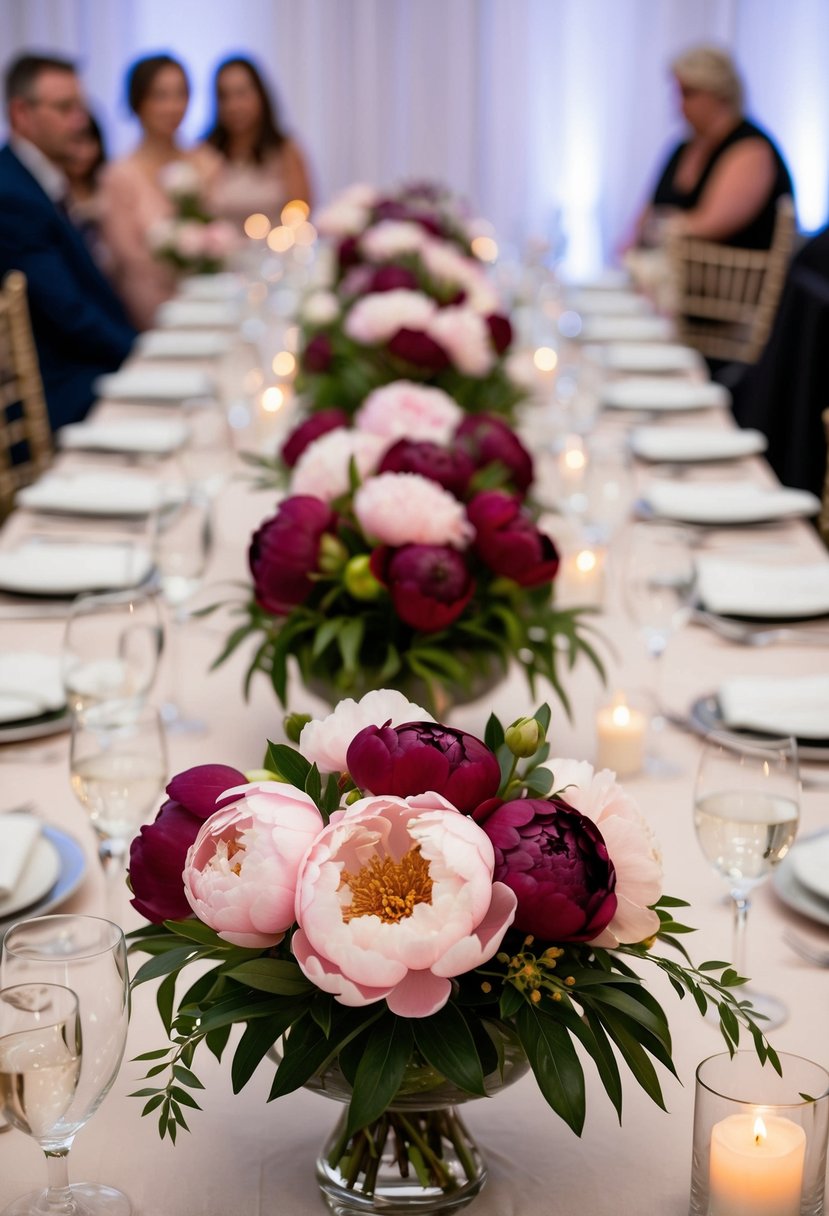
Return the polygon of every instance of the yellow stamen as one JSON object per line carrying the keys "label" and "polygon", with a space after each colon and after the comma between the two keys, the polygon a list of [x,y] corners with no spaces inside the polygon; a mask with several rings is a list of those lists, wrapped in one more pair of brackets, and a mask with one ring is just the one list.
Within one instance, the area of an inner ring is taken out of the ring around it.
{"label": "yellow stamen", "polygon": [[[234,839],[227,842],[227,857],[229,862],[235,857],[237,853],[245,853],[245,846],[240,844],[238,840]],[[235,875],[240,876],[243,857],[239,862],[229,867]]]}
{"label": "yellow stamen", "polygon": [[382,858],[375,856],[355,874],[343,871],[340,885],[350,887],[352,897],[350,906],[343,908],[342,916],[345,923],[358,916],[375,915],[385,923],[396,923],[412,915],[415,905],[422,903],[431,903],[433,882],[429,875],[429,864],[421,855],[419,846],[415,846],[396,861],[390,857]]}
{"label": "yellow stamen", "polygon": [[492,985],[487,981],[481,982],[481,990],[485,993],[489,994],[492,990]]}

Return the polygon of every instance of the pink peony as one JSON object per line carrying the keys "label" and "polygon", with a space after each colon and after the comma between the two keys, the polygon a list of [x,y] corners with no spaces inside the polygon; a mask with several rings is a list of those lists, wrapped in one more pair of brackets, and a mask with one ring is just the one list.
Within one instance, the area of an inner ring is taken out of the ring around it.
{"label": "pink peony", "polygon": [[385,220],[368,229],[362,236],[359,243],[361,251],[370,262],[381,262],[391,260],[401,255],[419,252],[427,240],[426,234],[420,225],[407,221]]}
{"label": "pink peony", "polygon": [[462,504],[436,483],[417,474],[405,473],[385,473],[367,480],[354,495],[354,511],[362,530],[372,542],[398,547],[408,544],[449,545],[459,549],[466,548],[474,533]]}
{"label": "pink peony", "polygon": [[405,290],[366,294],[352,306],[345,320],[344,329],[347,336],[363,345],[374,345],[385,343],[402,328],[425,329],[436,310],[435,303],[420,292]]}
{"label": "pink peony", "polygon": [[331,291],[319,290],[309,295],[304,301],[301,309],[303,320],[308,324],[315,326],[326,326],[335,320],[339,315],[339,304],[336,296]]}
{"label": "pink peony", "polygon": [[615,774],[606,769],[595,773],[590,763],[567,759],[554,759],[547,762],[555,777],[555,786],[571,806],[595,822],[601,831],[616,872],[617,910],[609,925],[591,944],[608,948],[642,941],[657,932],[659,925],[658,915],[649,908],[662,894],[662,866],[649,826],[634,802],[615,781]]}
{"label": "pink peony", "polygon": [[427,323],[427,332],[449,355],[457,369],[464,374],[475,377],[483,377],[491,370],[495,362],[495,356],[486,320],[478,313],[467,307],[460,305],[445,308],[436,313]]}
{"label": "pink peony", "polygon": [[359,800],[347,812],[335,812],[330,823],[313,843],[301,868],[297,887],[296,918],[300,927],[294,934],[291,946],[303,971],[317,987],[332,993],[340,1003],[353,1007],[385,999],[391,1011],[403,1017],[427,1017],[444,1006],[452,991],[451,978],[479,966],[495,954],[515,914],[516,897],[504,884],[492,882],[494,851],[484,831],[438,794],[428,793],[407,798],[373,797]]}
{"label": "pink peony", "polygon": [[176,253],[183,258],[192,259],[202,257],[205,252],[204,230],[207,226],[197,221],[186,220],[178,224],[173,234],[173,248]]}
{"label": "pink peony", "polygon": [[438,443],[447,443],[464,416],[463,412],[448,394],[439,389],[421,385],[401,379],[376,389],[368,395],[355,416],[355,424],[359,430],[393,439],[429,440]]}
{"label": "pink peony", "polygon": [[339,237],[356,234],[362,231],[369,221],[371,208],[377,196],[374,188],[366,184],[355,183],[336,196],[328,206],[314,213],[314,222],[317,229],[322,235],[329,237]]}
{"label": "pink peony", "polygon": [[421,258],[430,276],[444,284],[456,285],[463,290],[466,305],[475,311],[484,314],[494,311],[500,306],[497,292],[477,262],[463,255],[456,247],[445,241],[432,239],[422,249]]}
{"label": "pink peony", "polygon": [[380,727],[387,723],[395,726],[410,722],[434,722],[432,716],[423,708],[410,702],[399,690],[379,689],[365,694],[359,702],[349,698],[339,701],[333,711],[325,718],[311,721],[303,727],[298,745],[299,752],[310,762],[316,764],[321,773],[345,772],[348,747],[357,734],[368,726]]}
{"label": "pink peony", "polygon": [[293,922],[298,869],[306,852],[324,825],[319,811],[308,794],[284,783],[265,782],[235,787],[222,796],[239,795],[239,800],[214,813],[202,826],[187,855],[183,876],[186,897],[196,916],[231,944],[253,949],[265,949],[278,943]]}
{"label": "pink peony", "polygon": [[370,475],[377,468],[388,443],[378,436],[340,428],[323,435],[305,448],[296,463],[291,477],[290,490],[291,495],[310,495],[328,503],[349,491],[349,467],[353,457],[361,478]]}

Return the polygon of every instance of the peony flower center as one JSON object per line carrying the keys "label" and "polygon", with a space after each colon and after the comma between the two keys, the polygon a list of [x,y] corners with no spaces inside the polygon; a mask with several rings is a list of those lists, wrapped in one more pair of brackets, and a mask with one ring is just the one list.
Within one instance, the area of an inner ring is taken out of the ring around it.
{"label": "peony flower center", "polygon": [[431,903],[432,887],[428,861],[422,857],[419,846],[414,846],[398,862],[389,857],[374,857],[354,875],[344,870],[340,886],[349,886],[352,896],[351,904],[343,909],[342,916],[345,923],[356,917],[374,915],[385,923],[396,923],[412,915],[415,905],[422,903]]}
{"label": "peony flower center", "polygon": [[230,872],[237,876],[240,876],[244,856],[239,856],[237,861],[233,860],[240,854],[244,855],[246,851],[245,845],[235,838],[228,840],[219,840],[213,857],[209,863],[211,868],[220,872]]}

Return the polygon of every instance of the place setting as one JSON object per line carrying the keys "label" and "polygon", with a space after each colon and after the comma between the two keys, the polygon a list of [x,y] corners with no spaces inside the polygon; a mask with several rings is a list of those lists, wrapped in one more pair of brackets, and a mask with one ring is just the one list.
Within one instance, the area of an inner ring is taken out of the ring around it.
{"label": "place setting", "polygon": [[106,400],[147,404],[172,405],[180,403],[188,398],[200,398],[214,396],[216,387],[214,378],[211,374],[195,368],[156,367],[149,365],[125,368],[120,371],[99,377],[94,386],[97,395]]}
{"label": "place setting", "polygon": [[727,388],[712,381],[699,381],[666,376],[631,376],[605,382],[602,388],[600,401],[603,408],[613,410],[639,411],[655,415],[664,415],[727,408],[731,399]]}
{"label": "place setting", "polygon": [[699,352],[690,347],[670,341],[656,342],[610,342],[601,349],[601,359],[608,372],[630,375],[689,376],[708,379],[706,364]]}
{"label": "place setting", "polygon": [[90,419],[62,427],[57,434],[57,443],[62,450],[70,452],[98,453],[105,456],[119,456],[139,458],[165,458],[174,455],[187,443],[189,434],[187,424],[179,418],[140,418]]}
{"label": "place setting", "polygon": [[829,566],[824,562],[801,564],[773,562],[767,563],[745,561],[739,556],[698,553],[696,560],[696,584],[697,602],[692,618],[695,623],[707,627],[728,641],[759,646],[785,641],[806,646],[829,644]]}
{"label": "place setting", "polygon": [[25,809],[0,812],[0,941],[10,925],[23,916],[41,916],[56,910],[79,889],[86,872],[86,857],[82,846],[70,833],[42,821],[39,816]]}
{"label": "place setting", "polygon": [[[640,460],[652,464],[675,464],[680,467],[700,463],[724,463],[744,459],[761,454],[766,450],[767,440],[761,432],[751,429],[744,430],[719,426],[676,426],[655,425],[635,427],[629,434],[630,451]],[[682,384],[682,389],[696,390],[710,387],[706,385]],[[624,387],[622,383],[613,387]]]}
{"label": "place setting", "polygon": [[814,517],[820,511],[820,500],[813,494],[804,490],[762,485],[748,479],[725,481],[706,480],[688,481],[675,478],[662,479],[653,477],[641,487],[636,509],[640,516],[703,526],[735,526],[770,523],[783,520]]}
{"label": "place setting", "polygon": [[[774,872],[772,882],[776,894],[785,905],[817,925],[829,928],[829,830],[823,829],[796,841],[791,850]],[[812,947],[790,931],[783,936],[797,953],[801,953],[805,960],[824,966],[829,965],[826,941],[822,946]]]}

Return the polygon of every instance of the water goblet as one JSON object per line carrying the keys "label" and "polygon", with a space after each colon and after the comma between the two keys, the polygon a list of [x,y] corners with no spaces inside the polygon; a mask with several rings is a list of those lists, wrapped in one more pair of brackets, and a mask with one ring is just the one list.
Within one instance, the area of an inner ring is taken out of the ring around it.
{"label": "water goblet", "polygon": [[119,1190],[94,1182],[68,1184],[66,1161],[77,1133],[87,1124],[110,1089],[118,1073],[125,1048],[129,1016],[129,985],[126,945],[122,929],[108,920],[82,915],[52,915],[20,921],[7,931],[0,954],[0,986],[60,984],[77,995],[83,1046],[79,1077],[72,1097],[51,1128],[48,1150],[56,1184],[60,1189],[62,1206],[38,1207],[39,1195],[26,1195],[2,1215],[25,1216],[33,1212],[58,1213],[62,1216],[129,1216],[132,1209],[128,1198]]}
{"label": "water goblet", "polygon": [[214,397],[195,397],[184,400],[181,405],[181,415],[187,426],[188,438],[178,454],[178,463],[189,489],[210,499],[218,493],[227,478],[233,458],[231,431],[224,405]]}
{"label": "water goblet", "polygon": [[61,675],[69,706],[76,713],[104,701],[143,700],[154,684],[163,643],[163,629],[157,596],[148,588],[138,588],[121,592],[82,594],[73,601],[64,633],[61,656]]}

